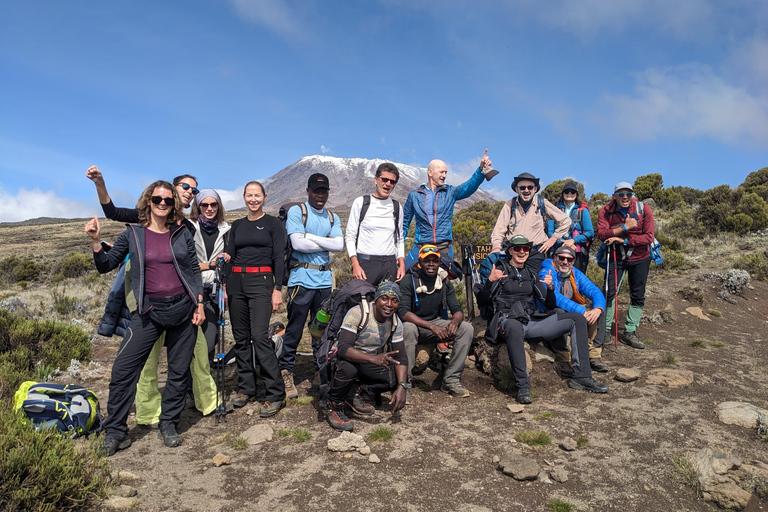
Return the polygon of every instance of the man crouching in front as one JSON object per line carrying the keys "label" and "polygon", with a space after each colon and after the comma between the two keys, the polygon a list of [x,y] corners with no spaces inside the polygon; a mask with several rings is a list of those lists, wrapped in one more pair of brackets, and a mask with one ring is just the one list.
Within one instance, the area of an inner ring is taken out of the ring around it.
{"label": "man crouching in front", "polygon": [[345,405],[349,406],[356,414],[373,415],[376,411],[373,403],[375,394],[392,390],[391,404],[393,414],[405,406],[407,379],[407,360],[403,338],[403,327],[396,314],[400,299],[400,289],[396,283],[385,281],[378,285],[373,303],[367,316],[364,310],[366,303],[351,308],[345,316],[338,338],[338,363],[328,395],[326,415],[329,423],[335,430],[352,431],[355,425],[345,414]]}

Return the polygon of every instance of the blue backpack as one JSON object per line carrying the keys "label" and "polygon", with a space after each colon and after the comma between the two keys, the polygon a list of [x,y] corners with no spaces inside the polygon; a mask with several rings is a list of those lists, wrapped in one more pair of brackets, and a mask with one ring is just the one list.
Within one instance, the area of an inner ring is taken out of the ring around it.
{"label": "blue backpack", "polygon": [[32,422],[37,430],[55,428],[69,437],[73,438],[99,432],[102,428],[103,419],[101,415],[97,397],[93,392],[83,387],[69,384],[65,385],[49,383],[38,383],[27,381],[22,384],[15,394],[14,401],[14,409],[22,411]]}

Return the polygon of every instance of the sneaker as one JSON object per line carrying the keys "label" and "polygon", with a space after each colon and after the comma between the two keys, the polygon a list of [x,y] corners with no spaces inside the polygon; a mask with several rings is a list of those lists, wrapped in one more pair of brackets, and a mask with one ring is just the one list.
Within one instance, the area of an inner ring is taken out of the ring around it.
{"label": "sneaker", "polygon": [[441,391],[449,394],[454,397],[460,398],[464,398],[470,396],[470,392],[458,382],[443,382],[441,387]]}
{"label": "sneaker", "polygon": [[645,349],[645,343],[641,342],[634,331],[628,332],[624,331],[619,338],[619,341],[624,344],[628,345],[636,349]]}
{"label": "sneaker", "polygon": [[441,342],[436,344],[436,352],[440,355],[445,355],[449,353],[449,343],[447,342]]}
{"label": "sneaker", "polygon": [[371,415],[375,414],[375,408],[369,395],[363,391],[361,387],[358,385],[352,398],[347,398],[346,403],[355,413],[362,415]]}
{"label": "sneaker", "polygon": [[240,408],[244,406],[249,402],[253,400],[256,397],[253,395],[247,395],[242,393],[238,393],[237,395],[231,402],[234,407]]}
{"label": "sneaker", "polygon": [[265,418],[273,416],[277,414],[285,405],[285,399],[274,402],[266,401],[259,411],[260,417]]}
{"label": "sneaker", "polygon": [[598,357],[599,358],[590,358],[590,365],[592,370],[597,372],[604,373],[608,372],[608,366],[604,363],[602,359]]}
{"label": "sneaker", "polygon": [[298,398],[299,394],[297,389],[295,386],[293,373],[285,369],[281,371],[281,373],[285,387],[286,399],[293,399]]}
{"label": "sneaker", "polygon": [[608,393],[609,387],[600,383],[589,377],[582,377],[580,378],[574,378],[569,381],[569,387],[579,390],[585,390],[590,391],[596,393]]}
{"label": "sneaker", "polygon": [[523,388],[518,390],[516,397],[516,401],[521,404],[532,404],[532,397],[528,388]]}
{"label": "sneaker", "polygon": [[158,438],[163,440],[166,447],[177,447],[181,445],[183,440],[177,432],[174,423],[170,421],[161,421],[159,427]]}
{"label": "sneaker", "polygon": [[332,428],[342,431],[353,431],[354,427],[354,422],[349,419],[344,412],[344,403],[336,403],[328,401],[326,412],[326,417]]}
{"label": "sneaker", "polygon": [[114,455],[117,451],[125,449],[131,446],[132,442],[130,438],[126,435],[121,439],[111,436],[105,436],[103,447],[101,448],[101,452],[102,456],[110,457],[110,456]]}

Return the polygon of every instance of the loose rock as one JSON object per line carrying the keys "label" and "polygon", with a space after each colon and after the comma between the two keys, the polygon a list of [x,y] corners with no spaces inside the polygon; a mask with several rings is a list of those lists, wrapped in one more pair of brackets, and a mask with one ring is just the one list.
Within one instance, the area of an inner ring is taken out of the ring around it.
{"label": "loose rock", "polygon": [[133,486],[122,484],[115,487],[112,492],[113,496],[128,498],[133,497],[137,495],[137,491]]}
{"label": "loose rock", "polygon": [[690,307],[685,309],[690,314],[700,319],[707,321],[711,321],[711,317],[710,319],[707,315],[705,315],[700,307]]}
{"label": "loose rock", "polygon": [[514,479],[522,481],[527,480],[535,480],[538,476],[540,469],[538,463],[534,460],[511,451],[504,454],[499,462],[499,468],[505,474],[513,477]]}
{"label": "loose rock", "polygon": [[560,483],[564,483],[568,481],[569,474],[564,468],[560,467],[554,469],[550,472],[550,476],[553,481]]}
{"label": "loose rock", "polygon": [[693,372],[687,370],[667,369],[657,369],[649,371],[646,381],[648,384],[663,385],[673,388],[681,387],[692,384],[694,381],[694,376]]}
{"label": "loose rock", "polygon": [[521,413],[525,409],[524,405],[520,404],[507,404],[507,408],[510,412],[515,413]]}
{"label": "loose rock", "polygon": [[623,382],[631,382],[637,380],[641,375],[640,371],[635,369],[627,368],[621,368],[616,371],[615,380]]}
{"label": "loose rock", "polygon": [[375,454],[371,454],[369,457],[368,462],[371,463],[376,464],[380,463],[380,461],[379,457]]}
{"label": "loose rock", "polygon": [[749,403],[737,402],[725,402],[718,404],[717,411],[720,421],[727,424],[734,424],[749,428],[757,428],[758,414],[761,414],[768,418],[768,410],[759,408]]}
{"label": "loose rock", "polygon": [[139,500],[136,498],[131,498],[115,496],[108,499],[102,502],[102,508],[106,510],[115,510],[119,511],[126,510],[131,510],[139,504]]}
{"label": "loose rock", "polygon": [[218,453],[213,457],[212,462],[215,467],[219,467],[223,465],[230,465],[231,463],[231,457],[228,456],[221,453]]}
{"label": "loose rock", "polygon": [[539,482],[546,483],[550,483],[551,485],[552,481],[549,478],[549,474],[545,471],[541,471],[537,476],[536,480]]}
{"label": "loose rock", "polygon": [[564,450],[567,451],[574,451],[577,449],[578,445],[576,441],[572,438],[565,438],[559,442],[559,447]]}
{"label": "loose rock", "polygon": [[122,484],[129,484],[138,481],[137,475],[128,471],[124,471],[120,470],[118,474],[118,482]]}
{"label": "loose rock", "polygon": [[273,430],[270,426],[263,424],[258,424],[253,426],[241,434],[241,437],[244,438],[248,445],[257,445],[272,440],[273,434]]}
{"label": "loose rock", "polygon": [[362,447],[358,450],[361,455],[369,455],[371,452],[371,448],[367,445]]}
{"label": "loose rock", "polygon": [[361,435],[350,432],[342,432],[338,437],[329,439],[327,443],[327,449],[331,451],[339,452],[356,451],[367,445],[366,444],[364,439]]}
{"label": "loose rock", "polygon": [[740,487],[738,473],[741,463],[738,459],[729,456],[724,452],[707,447],[702,449],[693,456],[692,462],[698,473],[698,479],[701,486],[702,496],[706,501],[712,501],[722,508],[737,510],[744,510],[752,495]]}
{"label": "loose rock", "polygon": [[497,463],[502,459],[497,455],[496,454],[493,458],[493,462],[496,463]]}

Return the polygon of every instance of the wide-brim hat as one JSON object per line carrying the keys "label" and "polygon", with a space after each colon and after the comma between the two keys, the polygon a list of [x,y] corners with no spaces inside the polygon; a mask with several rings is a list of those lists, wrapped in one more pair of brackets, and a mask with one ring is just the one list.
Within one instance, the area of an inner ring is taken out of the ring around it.
{"label": "wide-brim hat", "polygon": [[527,172],[524,172],[519,175],[515,177],[511,185],[512,190],[516,190],[517,186],[520,181],[527,180],[532,181],[536,187],[537,193],[540,189],[540,183],[539,179],[535,177],[531,174]]}

